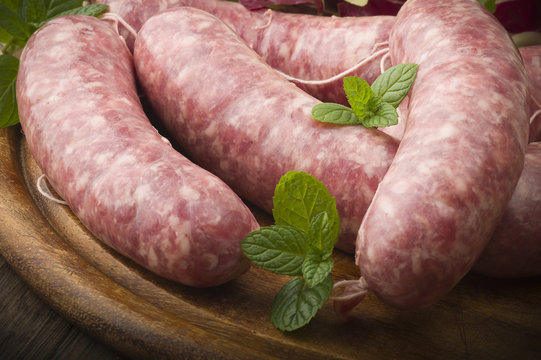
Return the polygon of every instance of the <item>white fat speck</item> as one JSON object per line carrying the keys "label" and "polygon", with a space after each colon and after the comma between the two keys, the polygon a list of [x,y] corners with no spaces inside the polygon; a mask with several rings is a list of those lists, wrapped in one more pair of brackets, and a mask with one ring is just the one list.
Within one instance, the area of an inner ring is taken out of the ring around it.
{"label": "white fat speck", "polygon": [[384,213],[390,218],[394,218],[395,216],[395,203],[396,203],[392,198],[384,196],[380,196],[379,199],[379,206]]}
{"label": "white fat speck", "polygon": [[[216,122],[211,122],[207,128],[203,131],[203,135],[210,138],[214,138],[217,131],[216,126]],[[238,124],[238,122],[233,122],[233,124]]]}
{"label": "white fat speck", "polygon": [[290,48],[290,44],[285,42],[280,45],[278,53],[278,56],[282,58],[289,58]]}
{"label": "white fat speck", "polygon": [[213,270],[218,264],[218,258],[216,255],[208,253],[207,253],[203,255],[203,259],[207,262],[208,266],[207,269],[209,270]]}
{"label": "white fat speck", "polygon": [[401,181],[397,181],[391,184],[391,191],[395,194],[406,194],[410,192],[411,190],[410,188],[407,180],[399,180]]}
{"label": "white fat speck", "polygon": [[126,153],[124,153],[115,160],[116,164],[120,165],[129,164],[133,164],[137,163],[137,159],[134,155]]}
{"label": "white fat speck", "polygon": [[160,138],[161,141],[170,146],[171,146],[171,145],[170,141],[166,138],[162,136]]}
{"label": "white fat speck", "polygon": [[181,198],[186,199],[188,202],[193,201],[198,201],[200,198],[200,194],[198,191],[194,191],[192,187],[186,186],[181,186],[178,191]]}
{"label": "white fat speck", "polygon": [[457,130],[455,126],[454,125],[450,123],[446,123],[439,127],[435,135],[436,136],[440,139],[452,138],[453,137],[457,134]]}
{"label": "white fat speck", "polygon": [[147,254],[147,259],[149,267],[154,268],[155,268],[159,265],[158,262],[158,258],[152,246],[150,248]]}
{"label": "white fat speck", "polygon": [[93,124],[92,125],[92,127],[96,128],[104,126],[107,124],[107,120],[102,116],[96,115],[89,119],[89,123]]}
{"label": "white fat speck", "polygon": [[57,32],[56,32],[53,38],[53,41],[59,43],[63,43],[67,40],[73,37],[73,35],[71,32],[67,31],[59,31]]}
{"label": "white fat speck", "polygon": [[[183,222],[181,226],[176,226],[175,234],[176,236],[175,241],[175,245],[179,250],[177,258],[186,258],[189,256],[191,249],[190,238],[191,230],[191,226],[189,222]],[[170,220],[171,222],[171,217]]]}
{"label": "white fat speck", "polygon": [[170,215],[168,219],[168,224],[169,222],[170,227],[176,227],[180,224],[180,220],[177,216],[173,215]]}
{"label": "white fat speck", "polygon": [[89,181],[90,177],[89,178],[89,173],[85,172],[80,175],[80,176],[76,178],[76,182],[75,187],[76,191],[80,191],[87,188],[87,185]]}
{"label": "white fat speck", "polygon": [[229,162],[225,160],[221,160],[223,161],[220,161],[220,169],[225,171],[226,170],[227,170],[229,166]]}
{"label": "white fat speck", "polygon": [[107,152],[101,152],[97,154],[96,154],[93,159],[96,164],[101,165],[106,165],[109,163],[110,159],[110,154]]}
{"label": "white fat speck", "polygon": [[221,216],[219,214],[215,214],[217,215],[212,219],[209,219],[208,222],[208,224],[216,225],[220,223],[221,219]]}
{"label": "white fat speck", "polygon": [[152,196],[150,185],[146,184],[138,186],[133,194],[133,198],[135,202],[140,203],[144,203],[148,201]]}

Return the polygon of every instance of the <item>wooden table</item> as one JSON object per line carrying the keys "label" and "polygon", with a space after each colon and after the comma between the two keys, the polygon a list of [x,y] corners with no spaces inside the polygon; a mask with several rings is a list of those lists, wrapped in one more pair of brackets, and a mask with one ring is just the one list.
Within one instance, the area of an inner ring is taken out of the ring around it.
{"label": "wooden table", "polygon": [[[107,247],[89,233],[67,207],[46,200],[35,190],[35,180],[41,173],[27,149],[25,140],[16,127],[0,131],[0,253],[18,275],[9,272],[3,262],[2,309],[8,309],[0,318],[2,336],[1,355],[10,354],[16,358],[23,355],[68,358],[116,358],[116,353],[127,358],[218,359],[427,359],[514,359],[541,360],[541,278],[502,281],[469,273],[450,293],[434,305],[422,309],[406,311],[387,306],[370,293],[355,310],[351,321],[343,323],[335,315],[331,303],[327,302],[308,326],[292,333],[281,333],[269,323],[269,312],[275,294],[288,278],[268,273],[254,266],[238,279],[219,287],[208,289],[194,289],[165,280],[151,273]],[[333,277],[337,280],[358,278],[359,274],[351,256],[338,251],[334,255]],[[257,217],[263,225],[271,223],[268,216],[257,212]],[[9,349],[13,333],[20,339]],[[37,294],[45,303],[37,300],[33,293]],[[55,315],[59,313],[68,323]]]}
{"label": "wooden table", "polygon": [[111,349],[106,347],[60,316],[57,312],[53,310],[30,289],[6,262],[4,258],[0,256],[0,354],[3,359],[49,359],[108,360],[118,359],[122,358]]}

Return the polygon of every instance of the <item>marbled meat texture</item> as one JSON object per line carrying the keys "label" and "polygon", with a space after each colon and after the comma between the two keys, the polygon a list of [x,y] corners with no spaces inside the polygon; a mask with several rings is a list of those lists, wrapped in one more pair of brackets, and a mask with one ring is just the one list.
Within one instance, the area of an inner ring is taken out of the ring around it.
{"label": "marbled meat texture", "polygon": [[391,57],[393,64],[411,62],[419,65],[418,74],[410,94],[409,111],[405,132],[393,162],[378,189],[360,228],[356,256],[362,274],[371,289],[386,303],[400,307],[418,307],[436,302],[450,290],[471,268],[487,244],[512,194],[522,170],[529,126],[527,110],[528,95],[526,73],[520,56],[506,30],[475,0],[409,0],[400,10],[390,36]]}
{"label": "marbled meat texture", "polygon": [[[99,0],[94,2],[109,4],[111,11],[122,17],[137,30],[151,14],[155,14],[161,9],[183,6],[199,8],[216,16],[227,24],[272,67],[292,77],[303,80],[326,80],[351,68],[376,51],[384,49],[394,20],[394,16],[346,17],[334,17],[286,13],[270,10],[250,11],[240,4],[226,1],[214,0],[163,0],[142,2],[137,0]],[[296,82],[299,87],[321,100],[348,104],[343,88],[343,77],[333,81],[320,84],[304,84]],[[371,83],[381,74],[380,61],[384,54],[380,54],[347,75],[358,76]]]}
{"label": "marbled meat texture", "polygon": [[168,131],[197,163],[224,179],[238,194],[266,210],[271,212],[274,189],[282,175],[291,170],[306,171],[324,183],[335,198],[341,219],[341,236],[338,248],[353,252],[358,227],[378,184],[385,173],[397,148],[397,142],[386,134],[359,126],[339,126],[320,123],[312,119],[311,108],[320,102],[280,76],[219,19],[201,10],[186,7],[168,10],[148,20],[140,31],[135,43],[134,56],[138,77],[143,89]]}
{"label": "marbled meat texture", "polygon": [[218,178],[192,163],[174,149],[151,125],[143,111],[136,90],[132,58],[124,43],[108,24],[92,17],[70,16],[55,19],[36,32],[29,41],[22,55],[17,83],[17,97],[22,127],[32,154],[54,188],[68,203],[76,215],[95,236],[143,266],[164,277],[192,286],[214,286],[236,278],[248,268],[250,262],[243,256],[239,243],[247,233],[258,228],[255,218],[235,193]]}
{"label": "marbled meat texture", "polygon": [[492,238],[473,268],[477,272],[494,277],[505,278],[514,278],[541,275],[541,143],[537,142],[529,145],[526,152],[524,168],[516,188],[504,214],[494,233]]}

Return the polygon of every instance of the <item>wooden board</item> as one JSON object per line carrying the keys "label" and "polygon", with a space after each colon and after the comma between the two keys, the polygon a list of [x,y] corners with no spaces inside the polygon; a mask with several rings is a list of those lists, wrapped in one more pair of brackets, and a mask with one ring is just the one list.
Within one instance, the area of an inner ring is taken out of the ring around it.
{"label": "wooden board", "polygon": [[[270,308],[275,294],[289,278],[265,272],[254,266],[240,278],[225,285],[209,289],[190,288],[163,279],[147,271],[104,245],[86,230],[68,208],[45,199],[36,191],[35,182],[40,172],[28,150],[19,128],[0,129],[0,253],[39,296],[70,321],[127,357],[150,358],[270,359],[275,358],[304,359],[510,359],[541,359],[541,278],[502,281],[473,274],[468,275],[443,299],[430,307],[412,311],[398,310],[385,305],[370,293],[357,309],[351,321],[343,323],[334,315],[332,303],[328,302],[307,327],[291,333],[283,333],[275,329],[269,321]],[[336,280],[357,278],[359,274],[351,256],[336,251],[333,275]],[[263,225],[270,224],[271,218],[259,212],[258,217]]]}

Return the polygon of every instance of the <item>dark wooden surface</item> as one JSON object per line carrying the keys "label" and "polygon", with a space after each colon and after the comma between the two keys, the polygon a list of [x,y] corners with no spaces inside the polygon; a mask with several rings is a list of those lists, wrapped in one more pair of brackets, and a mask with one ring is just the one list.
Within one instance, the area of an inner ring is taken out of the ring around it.
{"label": "dark wooden surface", "polygon": [[4,258],[0,255],[0,359],[68,359],[91,360],[121,360],[120,356],[111,349],[106,347],[63,318],[47,304],[35,294],[7,263]]}
{"label": "dark wooden surface", "polygon": [[[7,269],[2,259],[2,270],[7,271],[6,280],[2,277],[2,312],[0,323],[2,332],[0,358],[13,359],[101,359],[116,358],[115,353],[130,358],[211,359],[359,359],[368,360],[391,359],[454,359],[491,360],[508,359],[541,360],[541,278],[503,281],[469,274],[442,300],[428,308],[406,311],[387,306],[370,293],[355,311],[351,322],[343,323],[335,315],[331,303],[327,302],[308,326],[293,333],[281,333],[269,323],[269,313],[274,296],[287,279],[253,267],[237,280],[213,289],[193,289],[165,280],[145,270],[106,246],[90,234],[68,208],[43,199],[35,189],[35,180],[41,173],[27,149],[24,138],[16,129],[0,130],[0,253],[18,275]],[[359,274],[351,256],[336,252],[333,273],[335,280],[357,278]],[[259,217],[264,226],[269,218]],[[65,322],[57,313],[70,321]],[[32,294],[38,294],[42,302]]]}

